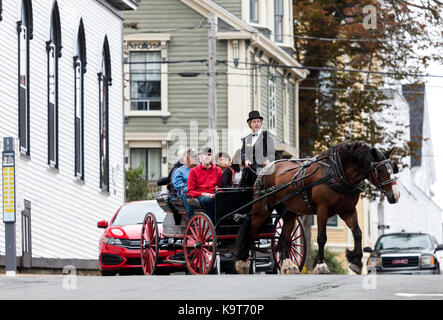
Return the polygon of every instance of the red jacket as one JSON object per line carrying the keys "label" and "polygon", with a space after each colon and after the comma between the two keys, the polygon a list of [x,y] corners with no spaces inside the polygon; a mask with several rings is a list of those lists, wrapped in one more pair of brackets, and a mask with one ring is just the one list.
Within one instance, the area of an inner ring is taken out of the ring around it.
{"label": "red jacket", "polygon": [[215,194],[215,186],[220,187],[221,178],[222,174],[222,170],[214,164],[208,169],[201,164],[195,167],[190,170],[187,183],[187,196],[193,198],[199,197],[205,192]]}

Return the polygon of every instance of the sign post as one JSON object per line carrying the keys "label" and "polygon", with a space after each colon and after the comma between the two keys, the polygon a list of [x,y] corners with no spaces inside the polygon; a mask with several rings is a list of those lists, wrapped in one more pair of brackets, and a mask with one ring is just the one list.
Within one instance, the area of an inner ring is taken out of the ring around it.
{"label": "sign post", "polygon": [[2,164],[2,180],[3,202],[3,221],[5,224],[5,267],[7,276],[15,276],[16,274],[16,216],[15,178],[15,145],[14,138],[6,137],[3,141]]}

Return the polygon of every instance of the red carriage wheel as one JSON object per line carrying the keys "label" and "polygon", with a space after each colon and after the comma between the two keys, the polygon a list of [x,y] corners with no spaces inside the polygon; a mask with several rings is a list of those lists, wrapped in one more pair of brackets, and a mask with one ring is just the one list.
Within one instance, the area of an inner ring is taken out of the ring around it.
{"label": "red carriage wheel", "polygon": [[[306,257],[306,242],[303,224],[297,215],[295,223],[294,228],[291,233],[289,252],[289,257],[293,263],[295,263],[301,272],[304,265]],[[280,237],[282,231],[283,225],[283,220],[284,219],[280,218],[275,220],[274,229],[275,234],[272,245],[274,253],[274,257],[278,267],[280,269],[283,261],[280,253],[277,249],[278,241]]]}
{"label": "red carriage wheel", "polygon": [[152,275],[155,273],[157,264],[159,238],[157,222],[154,214],[149,212],[145,216],[142,228],[141,235],[141,256],[142,268],[145,275]]}
{"label": "red carriage wheel", "polygon": [[193,216],[189,221],[184,234],[184,251],[186,264],[188,269],[192,274],[201,275],[208,274],[211,270],[214,264],[216,257],[216,249],[217,251],[215,230],[214,226],[210,218],[205,214],[200,213]]}

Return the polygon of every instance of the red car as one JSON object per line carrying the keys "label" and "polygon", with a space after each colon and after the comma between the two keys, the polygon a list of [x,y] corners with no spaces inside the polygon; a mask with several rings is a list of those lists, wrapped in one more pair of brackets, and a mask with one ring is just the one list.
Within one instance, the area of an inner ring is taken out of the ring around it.
{"label": "red car", "polygon": [[126,203],[119,208],[112,218],[109,225],[107,221],[99,221],[96,227],[105,229],[103,236],[100,238],[99,249],[100,254],[99,258],[101,274],[104,276],[110,276],[118,274],[143,274],[141,263],[141,244],[140,242],[141,230],[144,218],[147,212],[152,212],[156,217],[158,223],[160,236],[159,247],[159,259],[157,267],[157,274],[168,274],[173,271],[186,271],[186,266],[183,251],[171,249],[170,243],[164,243],[161,235],[162,231],[162,223],[165,217],[166,213],[160,208],[155,200],[146,200]]}

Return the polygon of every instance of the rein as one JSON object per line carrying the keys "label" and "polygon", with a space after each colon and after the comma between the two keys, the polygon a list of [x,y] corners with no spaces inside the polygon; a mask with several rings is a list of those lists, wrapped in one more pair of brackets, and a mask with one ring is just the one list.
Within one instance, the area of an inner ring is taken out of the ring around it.
{"label": "rein", "polygon": [[[297,171],[289,182],[276,186],[255,191],[253,195],[260,195],[259,197],[222,217],[217,223],[217,225],[223,220],[228,217],[233,216],[234,221],[238,222],[240,219],[249,217],[260,211],[252,212],[244,214],[237,213],[260,201],[265,199],[294,184],[294,191],[276,203],[272,205],[272,208],[293,197],[303,193],[303,200],[309,209],[315,214],[315,210],[311,202],[308,198],[307,190],[317,185],[325,183],[329,184],[332,180],[337,179],[340,185],[346,189],[362,192],[363,188],[361,185],[363,180],[356,184],[352,184],[347,180],[340,157],[336,149],[335,145],[332,145],[328,156],[301,159],[297,160],[289,160],[283,159],[275,161],[266,167],[270,167],[279,162],[301,162],[300,166],[288,169],[278,175],[282,175],[297,169]],[[380,191],[384,192],[383,187],[387,185],[392,185],[396,184],[396,178],[389,179],[381,182],[379,180],[378,168],[384,165],[389,173],[393,171],[391,166],[392,160],[388,159],[384,159],[380,161],[372,161],[369,173],[369,181],[375,185]],[[317,167],[312,173],[306,174],[306,169],[315,163],[319,163],[321,166],[329,168],[332,167],[333,173],[326,176],[308,185],[304,185],[304,179],[314,175],[321,167]],[[263,186],[262,179],[263,175],[259,175],[255,183],[258,186]],[[297,189],[295,185],[297,182],[301,182],[301,188]],[[321,161],[325,159],[329,160],[332,165]],[[265,203],[265,211],[270,207]]]}

